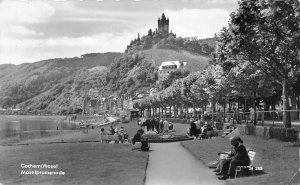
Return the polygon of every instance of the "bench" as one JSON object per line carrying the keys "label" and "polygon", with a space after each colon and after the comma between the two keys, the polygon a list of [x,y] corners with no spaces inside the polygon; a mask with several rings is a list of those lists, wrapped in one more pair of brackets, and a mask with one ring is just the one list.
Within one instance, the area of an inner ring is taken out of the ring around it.
{"label": "bench", "polygon": [[135,142],[134,146],[133,144],[132,146],[132,150],[140,150],[142,145],[142,143],[140,142]]}
{"label": "bench", "polygon": [[107,142],[105,143],[109,143],[111,141],[119,141],[119,137],[115,135],[100,135],[100,140],[102,144],[104,140],[105,141]]}
{"label": "bench", "polygon": [[207,131],[207,133],[206,137],[208,138],[217,137],[218,136],[218,132],[214,130],[210,131]]}
{"label": "bench", "polygon": [[262,170],[262,167],[255,167],[254,168],[253,163],[255,156],[256,152],[252,151],[253,150],[248,150],[248,155],[250,159],[250,162],[249,166],[237,166],[235,172],[235,178],[236,178],[238,173],[243,171],[244,170],[249,170],[253,173],[251,174],[254,175],[254,170]]}

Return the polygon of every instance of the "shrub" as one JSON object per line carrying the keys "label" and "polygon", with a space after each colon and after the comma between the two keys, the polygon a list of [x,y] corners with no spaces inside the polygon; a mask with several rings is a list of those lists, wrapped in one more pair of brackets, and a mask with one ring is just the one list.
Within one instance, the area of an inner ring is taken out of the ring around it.
{"label": "shrub", "polygon": [[224,124],[220,122],[216,122],[216,125],[215,123],[217,130],[223,130],[223,126]]}
{"label": "shrub", "polygon": [[257,136],[264,137],[265,129],[265,127],[261,126],[257,126],[255,127],[256,131],[255,129],[255,135]]}
{"label": "shrub", "polygon": [[166,120],[173,123],[177,123],[188,124],[188,123],[187,119],[173,118],[166,118]]}
{"label": "shrub", "polygon": [[237,127],[239,132],[241,135],[245,135],[246,133],[246,125],[238,125]]}
{"label": "shrub", "polygon": [[297,141],[298,135],[298,130],[297,130],[293,128],[276,127],[270,127],[269,134],[270,132],[270,138],[276,138],[282,141]]}
{"label": "shrub", "polygon": [[256,132],[255,127],[256,126],[247,125],[245,128],[245,134],[248,135],[255,135],[255,130]]}

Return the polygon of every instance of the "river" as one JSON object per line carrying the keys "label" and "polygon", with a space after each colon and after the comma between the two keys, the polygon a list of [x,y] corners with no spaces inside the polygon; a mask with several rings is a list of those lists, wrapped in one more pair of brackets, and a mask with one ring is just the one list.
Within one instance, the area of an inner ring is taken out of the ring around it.
{"label": "river", "polygon": [[[21,141],[30,139],[34,139],[44,137],[49,137],[55,135],[73,132],[77,131],[78,126],[78,122],[75,122],[75,120],[71,120],[64,116],[15,116],[17,115],[10,116],[4,115],[0,115],[0,144],[4,144],[15,143]],[[102,118],[93,119],[93,120],[89,119],[85,119],[86,124],[86,120],[90,122],[98,122],[102,121]]]}

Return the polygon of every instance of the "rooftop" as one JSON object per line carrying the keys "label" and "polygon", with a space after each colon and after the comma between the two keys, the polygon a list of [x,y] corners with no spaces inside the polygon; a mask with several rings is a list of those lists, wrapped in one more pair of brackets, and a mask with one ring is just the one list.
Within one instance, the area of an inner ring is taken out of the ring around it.
{"label": "rooftop", "polygon": [[[157,69],[162,70],[162,67],[165,66],[171,66],[176,65],[177,66],[177,70],[180,66],[181,61],[177,60],[178,61],[168,61],[162,62],[162,63],[159,67],[159,68]],[[185,67],[187,63],[188,62],[182,62]]]}

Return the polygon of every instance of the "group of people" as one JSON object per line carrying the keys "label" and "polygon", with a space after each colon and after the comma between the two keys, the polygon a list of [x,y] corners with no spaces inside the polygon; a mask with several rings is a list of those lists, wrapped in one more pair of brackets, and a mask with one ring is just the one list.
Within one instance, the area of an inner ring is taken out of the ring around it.
{"label": "group of people", "polygon": [[192,137],[194,137],[198,139],[206,139],[207,137],[207,132],[213,130],[213,128],[208,122],[204,122],[203,124],[203,121],[196,119],[192,119],[191,118],[190,123],[191,121],[190,126],[187,131],[187,134]]}
{"label": "group of people", "polygon": [[117,141],[115,141],[115,143],[119,143],[120,140],[122,144],[125,141],[123,140],[129,137],[129,136],[128,132],[127,132],[122,125],[120,128],[116,127],[115,128],[112,124],[107,132],[105,132],[104,128],[101,128],[100,131],[100,135],[113,135],[118,137],[120,139]]}
{"label": "group of people", "polygon": [[217,154],[220,156],[222,155],[222,157],[219,157],[217,165],[215,171],[217,176],[218,174],[220,180],[224,180],[228,178],[233,178],[235,174],[236,167],[239,166],[246,166],[250,165],[250,159],[248,155],[248,153],[244,145],[243,146],[243,141],[240,137],[236,136],[237,137],[232,137],[230,138],[230,142],[232,146],[231,151],[227,152],[221,152]]}
{"label": "group of people", "polygon": [[144,128],[144,130],[148,132],[151,131],[155,131],[155,132],[164,134],[166,132],[172,131],[174,130],[174,126],[170,121],[164,120],[157,118],[151,118],[153,119],[138,120],[138,125]]}

